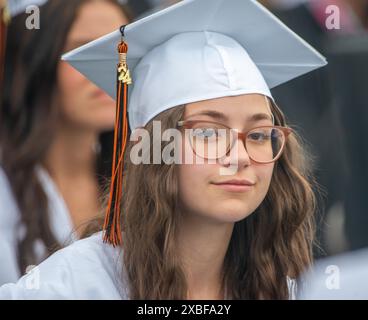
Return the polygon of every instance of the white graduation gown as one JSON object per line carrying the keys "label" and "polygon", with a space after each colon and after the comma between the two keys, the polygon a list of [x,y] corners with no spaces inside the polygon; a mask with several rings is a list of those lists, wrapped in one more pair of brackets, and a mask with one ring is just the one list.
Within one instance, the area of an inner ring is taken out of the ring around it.
{"label": "white graduation gown", "polygon": [[121,248],[105,244],[102,240],[102,231],[88,238],[80,240],[65,248],[60,250],[47,259],[29,273],[23,277],[15,284],[6,284],[0,288],[0,299],[100,299],[109,299],[113,300],[122,299],[128,299],[128,291],[125,285],[126,281],[126,276],[125,272],[122,268],[122,252]]}
{"label": "white graduation gown", "polygon": [[300,290],[298,298],[308,300],[368,300],[368,248],[318,260],[313,269],[308,272],[303,278],[304,284],[302,290]]}
{"label": "white graduation gown", "polygon": [[[0,299],[76,299],[97,300],[110,299],[112,300],[129,299],[129,293],[127,276],[126,271],[123,266],[123,252],[120,246],[115,248],[108,244],[103,243],[102,236],[102,231],[88,238],[74,242],[72,245],[57,252],[34,269],[30,273],[23,277],[15,284],[6,284],[0,288]],[[288,278],[288,283],[290,295],[290,299],[295,299],[295,281]]]}
{"label": "white graduation gown", "polygon": [[[6,175],[0,165],[0,260],[0,285],[5,283],[17,281],[21,275],[18,267],[17,258],[18,252],[17,247],[17,243],[24,233],[24,229],[20,225],[20,214]],[[48,198],[49,203],[50,223],[51,230],[60,244],[67,245],[76,240],[77,238],[73,231],[73,226],[68,209],[63,199],[56,186],[49,175],[46,170],[41,167],[37,167],[36,172],[43,188]],[[45,255],[45,246],[41,243],[37,243],[36,250],[39,259],[38,263],[42,261]]]}

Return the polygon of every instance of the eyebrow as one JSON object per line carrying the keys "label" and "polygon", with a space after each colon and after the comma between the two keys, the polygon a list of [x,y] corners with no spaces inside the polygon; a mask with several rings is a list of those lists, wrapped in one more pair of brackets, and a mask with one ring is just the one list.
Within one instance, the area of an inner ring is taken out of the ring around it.
{"label": "eyebrow", "polygon": [[[191,118],[195,116],[208,116],[213,118],[217,120],[226,121],[230,120],[229,119],[224,113],[212,110],[205,110],[198,113],[193,114],[187,117],[187,119]],[[247,118],[247,122],[255,122],[264,120],[268,120],[273,121],[272,117],[270,114],[264,113],[256,113],[258,114],[254,114]]]}

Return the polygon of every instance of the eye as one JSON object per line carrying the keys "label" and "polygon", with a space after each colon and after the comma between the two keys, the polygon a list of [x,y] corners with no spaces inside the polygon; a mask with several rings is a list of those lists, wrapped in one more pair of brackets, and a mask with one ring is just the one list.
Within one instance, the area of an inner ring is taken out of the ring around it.
{"label": "eye", "polygon": [[247,138],[249,140],[256,142],[265,142],[270,140],[271,138],[271,137],[270,133],[265,131],[266,130],[260,130],[258,131],[254,131],[249,134]]}
{"label": "eye", "polygon": [[212,143],[216,143],[225,139],[226,140],[229,135],[229,128],[217,123],[213,123],[202,121],[196,121],[190,130],[190,135],[198,141],[202,141],[207,143],[211,142]]}
{"label": "eye", "polygon": [[210,138],[217,137],[218,135],[218,130],[213,128],[196,128],[193,133],[193,136],[203,138]]}

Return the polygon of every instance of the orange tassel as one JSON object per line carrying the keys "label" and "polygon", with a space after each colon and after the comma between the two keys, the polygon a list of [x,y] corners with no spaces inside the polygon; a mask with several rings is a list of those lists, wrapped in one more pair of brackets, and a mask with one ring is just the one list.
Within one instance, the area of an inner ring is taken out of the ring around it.
{"label": "orange tassel", "polygon": [[112,173],[109,198],[104,225],[104,241],[113,245],[114,247],[122,244],[121,219],[122,182],[123,182],[124,161],[123,160],[128,138],[128,122],[127,115],[128,93],[128,86],[132,83],[129,70],[127,64],[127,58],[128,46],[124,41],[124,33],[125,25],[120,28],[122,39],[118,46],[119,60],[117,67],[117,89],[116,112],[114,135],[114,146],[112,164]]}
{"label": "orange tassel", "polygon": [[7,29],[7,25],[9,24],[10,20],[10,14],[8,10],[7,1],[5,0],[0,0],[0,88],[2,88],[5,64],[5,51],[6,47]]}

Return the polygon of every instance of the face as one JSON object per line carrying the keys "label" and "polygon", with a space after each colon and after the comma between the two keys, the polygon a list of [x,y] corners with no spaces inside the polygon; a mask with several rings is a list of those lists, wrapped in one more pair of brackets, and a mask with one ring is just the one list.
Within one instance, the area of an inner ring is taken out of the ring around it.
{"label": "face", "polygon": [[[115,115],[115,101],[67,63],[60,61],[58,69],[58,99],[61,111],[63,121],[72,126],[100,132],[112,129],[114,125]],[[128,23],[127,19],[117,6],[107,1],[99,1],[95,0],[88,2],[81,7],[77,18],[72,27],[68,36],[64,52],[66,52],[113,31],[117,29],[123,24]]]}
{"label": "face", "polygon": [[[220,223],[240,221],[250,215],[261,203],[267,194],[273,173],[274,163],[260,164],[251,161],[242,140],[236,139],[231,152],[225,156],[211,163],[207,161],[200,163],[178,165],[180,202],[184,213],[198,215]],[[244,132],[256,127],[273,125],[270,108],[264,96],[253,94],[221,98],[188,104],[185,108],[184,119],[189,120],[213,121],[222,123],[233,129]],[[183,154],[193,154],[193,150],[188,139],[183,139]],[[223,183],[234,179],[247,181],[250,186],[239,186]],[[229,170],[235,166],[235,170]]]}

